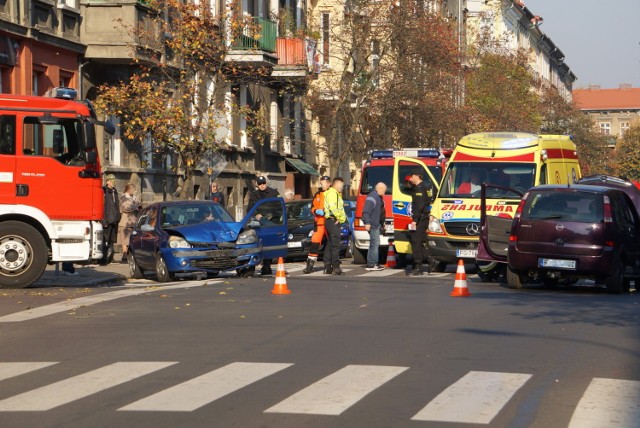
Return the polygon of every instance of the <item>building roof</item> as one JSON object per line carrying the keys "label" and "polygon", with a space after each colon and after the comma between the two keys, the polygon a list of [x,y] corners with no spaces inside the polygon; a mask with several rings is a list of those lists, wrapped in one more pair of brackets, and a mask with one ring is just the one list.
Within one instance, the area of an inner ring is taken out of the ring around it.
{"label": "building roof", "polygon": [[573,99],[580,110],[591,110],[595,111],[602,110],[640,110],[640,88],[630,88],[624,87],[613,89],[599,89],[595,88],[583,89],[577,89],[573,90]]}

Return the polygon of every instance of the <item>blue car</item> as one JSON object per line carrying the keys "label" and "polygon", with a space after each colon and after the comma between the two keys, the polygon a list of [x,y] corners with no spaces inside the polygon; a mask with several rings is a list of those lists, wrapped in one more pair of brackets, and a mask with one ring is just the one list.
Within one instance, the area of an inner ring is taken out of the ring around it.
{"label": "blue car", "polygon": [[236,271],[240,277],[253,275],[256,266],[265,258],[285,257],[287,252],[287,225],[283,198],[272,198],[259,201],[240,222],[235,222],[229,213],[219,204],[211,201],[173,201],[154,203],[140,212],[130,239],[128,257],[130,271],[132,278],[142,278],[145,271],[154,271],[158,281],[165,282],[184,277],[214,276],[223,271]]}

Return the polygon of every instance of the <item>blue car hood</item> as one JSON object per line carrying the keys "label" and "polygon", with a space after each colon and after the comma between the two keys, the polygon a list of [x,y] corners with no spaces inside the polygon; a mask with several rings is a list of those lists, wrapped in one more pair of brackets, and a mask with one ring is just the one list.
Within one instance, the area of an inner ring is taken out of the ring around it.
{"label": "blue car hood", "polygon": [[199,224],[183,226],[179,226],[168,228],[181,234],[187,241],[194,242],[235,242],[243,225],[242,223],[232,222],[220,222],[212,221]]}

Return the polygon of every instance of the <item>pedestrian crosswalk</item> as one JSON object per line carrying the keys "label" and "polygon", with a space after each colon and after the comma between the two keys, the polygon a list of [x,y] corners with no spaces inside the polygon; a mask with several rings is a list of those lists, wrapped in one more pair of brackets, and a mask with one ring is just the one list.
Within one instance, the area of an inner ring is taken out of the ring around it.
{"label": "pedestrian crosswalk", "polygon": [[[158,375],[154,382],[141,383],[143,390],[135,390],[136,400],[122,406],[127,400],[126,395],[120,398],[112,410],[118,412],[193,412],[236,392],[262,382],[272,382],[272,390],[286,391],[284,379],[295,364],[288,362],[233,362],[202,373],[190,373],[188,364],[180,371],[181,363],[173,361],[112,362],[84,373],[75,373],[64,379],[8,397],[2,395],[3,383],[12,377],[14,389],[18,376],[36,377],[54,365],[74,372],[70,362],[0,362],[0,412],[44,412],[97,395],[106,390],[114,391],[119,386],[139,378]],[[413,409],[411,420],[415,422],[440,422],[489,425],[527,384],[535,381],[535,375],[522,373],[471,371],[453,379],[451,384],[436,394],[426,392],[429,379],[417,377],[410,367],[400,366],[350,364],[311,381],[296,391],[289,391],[286,398],[277,400],[255,411],[270,414],[340,416],[358,403],[365,401],[371,393],[388,387],[397,392],[403,385],[411,389],[411,396],[425,403]],[[640,419],[640,381],[594,378],[577,403],[569,427],[605,427],[614,423],[618,427],[635,427]],[[169,380],[172,373],[177,377],[175,383]],[[398,414],[405,414],[406,409],[398,409]],[[130,394],[130,388],[123,388]]]}

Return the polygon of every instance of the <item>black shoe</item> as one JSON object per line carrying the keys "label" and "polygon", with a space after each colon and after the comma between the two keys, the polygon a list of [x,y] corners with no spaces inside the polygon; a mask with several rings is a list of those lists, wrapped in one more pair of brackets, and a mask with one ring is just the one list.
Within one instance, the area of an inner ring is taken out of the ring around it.
{"label": "black shoe", "polygon": [[122,256],[121,263],[127,264],[125,263],[128,263],[128,259],[126,254],[125,254]]}
{"label": "black shoe", "polygon": [[337,275],[340,276],[345,275],[344,271],[343,271],[339,268],[337,268],[337,269],[333,271],[333,275]]}
{"label": "black shoe", "polygon": [[333,268],[330,266],[325,266],[324,270],[324,274],[325,274],[329,275],[333,273]]}
{"label": "black shoe", "polygon": [[265,269],[266,268],[262,268],[260,273],[264,276],[272,275],[273,273],[271,268]]}
{"label": "black shoe", "polygon": [[301,272],[304,274],[309,274],[313,273],[314,261],[312,260],[307,260],[306,264],[306,268]]}
{"label": "black shoe", "polygon": [[421,270],[419,270],[413,269],[411,272],[411,276],[423,276],[424,274],[425,273]]}

